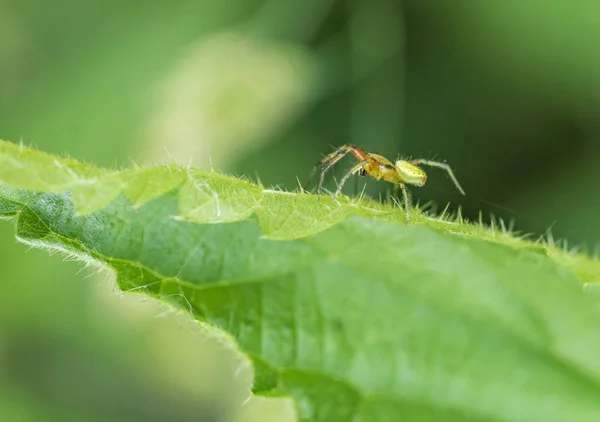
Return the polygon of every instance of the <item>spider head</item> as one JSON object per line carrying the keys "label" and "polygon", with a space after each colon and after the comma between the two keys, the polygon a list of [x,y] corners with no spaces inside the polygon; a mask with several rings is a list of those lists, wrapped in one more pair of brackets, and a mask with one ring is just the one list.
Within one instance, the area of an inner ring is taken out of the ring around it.
{"label": "spider head", "polygon": [[427,177],[425,172],[420,168],[414,165],[407,161],[402,160],[398,160],[395,164],[398,173],[404,183],[416,186],[422,186],[426,183]]}

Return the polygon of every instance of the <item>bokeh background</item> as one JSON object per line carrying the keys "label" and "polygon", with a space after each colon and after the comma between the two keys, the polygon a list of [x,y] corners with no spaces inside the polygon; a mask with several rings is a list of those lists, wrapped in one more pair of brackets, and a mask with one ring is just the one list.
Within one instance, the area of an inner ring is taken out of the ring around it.
{"label": "bokeh background", "polygon": [[[397,155],[448,160],[468,194],[462,198],[444,174],[431,169],[428,186],[413,190],[413,198],[461,209],[471,219],[492,215],[514,221],[517,229],[539,237],[551,227],[553,235],[593,253],[600,238],[600,117],[600,2],[593,0],[567,1],[383,0],[176,0],[84,1],[0,0],[0,138],[109,167],[175,162],[247,176],[267,184],[295,190],[317,160],[339,144],[352,143],[394,159]],[[293,421],[294,413],[289,401],[246,399],[251,376],[247,363],[227,341],[164,305],[113,291],[111,276],[15,243],[13,223],[0,223],[0,413],[6,421]],[[365,178],[367,193],[377,198],[387,187]],[[350,158],[335,173],[340,177]]]}

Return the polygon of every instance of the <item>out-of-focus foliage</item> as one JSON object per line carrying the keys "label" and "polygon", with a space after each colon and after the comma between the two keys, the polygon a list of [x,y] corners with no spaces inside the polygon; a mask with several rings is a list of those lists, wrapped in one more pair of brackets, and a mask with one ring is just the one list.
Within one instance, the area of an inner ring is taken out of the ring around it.
{"label": "out-of-focus foliage", "polygon": [[[360,1],[309,0],[300,2],[221,0],[80,1],[2,0],[0,4],[0,138],[17,140],[102,165],[122,165],[132,159],[137,162],[191,162],[201,167],[214,167],[259,178],[264,183],[294,188],[331,145],[351,142],[391,157],[399,154],[449,160],[469,196],[457,196],[443,174],[431,171],[427,187],[412,190],[415,198],[463,206],[463,214],[474,218],[480,210],[516,220],[516,228],[541,234],[552,224],[554,235],[593,247],[600,236],[600,225],[596,224],[600,195],[599,139],[600,75],[600,2],[509,1],[499,2],[390,0]],[[73,263],[61,263],[9,241],[1,240],[3,293],[0,297],[0,362],[16,369],[18,376],[0,378],[0,405],[23,419],[36,420],[45,416],[86,420],[79,412],[66,415],[56,392],[81,395],[82,404],[101,396],[126,420],[135,420],[103,386],[145,386],[127,389],[128,394],[140,394],[137,409],[176,409],[167,420],[184,420],[191,408],[195,414],[201,400],[159,402],[167,389],[178,390],[160,376],[169,377],[175,385],[199,387],[200,375],[179,372],[167,362],[177,361],[178,342],[186,342],[187,332],[171,342],[172,350],[159,354],[160,345],[137,342],[132,334],[157,316],[154,308],[131,323],[116,309],[136,302],[113,294],[107,301],[96,276],[86,280]],[[198,334],[194,354],[207,349],[212,340]],[[181,323],[167,315],[165,332],[181,331]],[[234,395],[222,408],[239,408],[243,395]],[[363,178],[374,197],[385,187]],[[224,372],[233,380],[237,364],[226,361]],[[225,359],[220,356],[205,356],[210,368]],[[207,421],[216,401],[206,399]],[[9,240],[12,228],[6,223],[0,229]],[[261,404],[250,403],[242,411],[254,412]],[[158,359],[140,362],[141,351]],[[99,334],[89,337],[92,324]],[[7,357],[19,356],[20,366]],[[6,280],[21,280],[6,288]],[[113,369],[127,366],[132,372]],[[132,356],[121,354],[128,347]]]}

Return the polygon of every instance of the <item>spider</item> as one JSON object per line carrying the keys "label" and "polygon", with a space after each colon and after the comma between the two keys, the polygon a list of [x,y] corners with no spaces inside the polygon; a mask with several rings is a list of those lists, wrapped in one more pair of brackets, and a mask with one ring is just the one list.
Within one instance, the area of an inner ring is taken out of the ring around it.
{"label": "spider", "polygon": [[321,173],[317,192],[319,193],[322,189],[326,172],[350,152],[359,162],[347,171],[341,180],[334,195],[336,198],[345,183],[355,172],[362,176],[368,175],[378,180],[384,180],[400,187],[402,191],[403,203],[406,225],[409,221],[409,198],[406,184],[422,187],[426,182],[427,174],[418,166],[423,165],[441,168],[446,171],[461,194],[466,195],[455,177],[449,165],[445,163],[423,159],[405,160],[397,160],[394,164],[381,155],[366,152],[358,146],[352,145],[342,145],[334,151],[326,156],[315,165],[311,173],[310,181],[317,169],[321,168]]}

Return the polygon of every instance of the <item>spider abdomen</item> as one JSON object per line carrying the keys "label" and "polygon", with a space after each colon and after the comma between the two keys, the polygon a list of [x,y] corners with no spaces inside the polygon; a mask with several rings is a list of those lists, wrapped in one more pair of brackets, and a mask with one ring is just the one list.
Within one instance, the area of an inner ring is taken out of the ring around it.
{"label": "spider abdomen", "polygon": [[414,165],[407,161],[399,160],[395,162],[395,167],[398,173],[398,174],[405,183],[416,186],[422,186],[426,183],[427,177],[425,172],[420,168]]}

